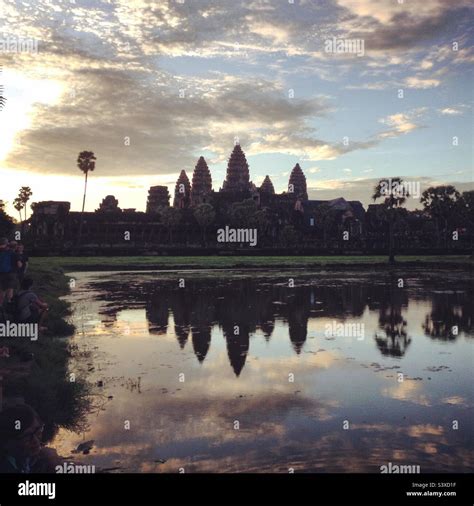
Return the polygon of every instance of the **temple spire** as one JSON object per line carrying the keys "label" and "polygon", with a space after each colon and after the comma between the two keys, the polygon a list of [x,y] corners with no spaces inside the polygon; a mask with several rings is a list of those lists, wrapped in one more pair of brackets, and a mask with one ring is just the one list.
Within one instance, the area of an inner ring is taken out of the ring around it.
{"label": "temple spire", "polygon": [[195,167],[192,178],[191,201],[192,205],[195,206],[207,202],[207,197],[212,191],[212,180],[210,171],[204,158],[201,155]]}
{"label": "temple spire", "polygon": [[271,194],[275,194],[275,192],[273,184],[269,176],[267,174],[260,188],[260,191],[263,192]]}
{"label": "temple spire", "polygon": [[223,190],[231,192],[244,192],[248,191],[250,182],[249,173],[249,167],[244,153],[239,143],[236,143],[230,157],[228,164],[226,178],[223,185]]}
{"label": "temple spire", "polygon": [[288,188],[288,193],[294,195],[297,199],[304,200],[308,200],[306,178],[298,162],[293,169],[290,176]]}
{"label": "temple spire", "polygon": [[175,189],[173,207],[182,209],[189,206],[190,201],[191,187],[190,182],[185,170],[182,170],[176,183]]}

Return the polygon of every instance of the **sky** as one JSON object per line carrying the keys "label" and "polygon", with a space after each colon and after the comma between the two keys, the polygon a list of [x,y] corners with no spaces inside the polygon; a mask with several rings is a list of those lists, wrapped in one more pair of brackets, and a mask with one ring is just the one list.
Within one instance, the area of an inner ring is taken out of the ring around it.
{"label": "sky", "polygon": [[[370,203],[373,185],[382,177],[398,177],[420,185],[421,191],[434,184],[454,184],[461,192],[473,188],[473,122],[474,4],[469,0],[135,0],[62,0],[22,1],[0,0],[0,78],[6,102],[0,113],[0,197],[13,215],[11,204],[22,185],[33,188],[32,201],[67,200],[75,211],[82,205],[83,176],[76,164],[78,152],[91,149],[97,157],[96,170],[90,175],[86,210],[95,210],[106,195],[115,194],[121,207],[145,210],[148,187],[160,184],[168,185],[171,194],[180,171],[185,168],[190,178],[198,157],[204,155],[211,170],[215,191],[223,185],[228,157],[237,141],[247,155],[251,178],[257,186],[269,174],[277,192],[286,191],[291,168],[298,162],[306,175],[310,199],[327,199],[339,197]],[[420,206],[417,198],[407,203],[409,208]]]}

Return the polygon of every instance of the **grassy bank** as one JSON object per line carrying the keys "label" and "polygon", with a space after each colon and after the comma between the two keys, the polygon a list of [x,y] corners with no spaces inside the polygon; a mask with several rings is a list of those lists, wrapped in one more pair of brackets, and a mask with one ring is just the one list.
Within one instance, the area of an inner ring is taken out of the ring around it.
{"label": "grassy bank", "polygon": [[47,265],[48,264],[39,265],[33,261],[34,265],[30,265],[28,276],[32,278],[34,282],[33,290],[37,293],[39,297],[49,305],[49,310],[47,319],[45,323],[48,328],[48,334],[55,337],[66,336],[72,335],[74,331],[74,327],[66,321],[72,312],[69,304],[59,298],[69,293],[69,279],[64,274],[63,270],[53,264]]}
{"label": "grassy bank", "polygon": [[[31,260],[32,268],[49,270],[61,268],[67,271],[108,270],[132,270],[151,269],[155,270],[174,269],[225,269],[260,268],[276,269],[287,268],[316,269],[320,268],[357,267],[365,268],[385,267],[389,266],[387,256],[285,256],[281,257],[263,256],[199,256],[181,257],[158,256],[112,257],[98,257],[37,257]],[[397,265],[402,267],[411,266],[434,267],[460,266],[473,267],[474,259],[468,256],[454,255],[450,256],[396,256]]]}
{"label": "grassy bank", "polygon": [[69,292],[68,279],[61,269],[35,265],[31,267],[28,274],[34,281],[33,290],[51,307],[45,323],[49,330],[40,335],[36,341],[21,337],[10,337],[0,338],[0,348],[8,348],[8,356],[0,357],[0,386],[2,390],[4,405],[24,402],[35,408],[45,424],[45,435],[47,440],[51,439],[58,427],[63,427],[74,430],[80,429],[84,422],[84,414],[89,406],[87,381],[80,379],[70,380],[69,361],[71,354],[69,342],[64,336],[73,334],[74,327],[66,321],[71,311],[69,304],[59,298]]}

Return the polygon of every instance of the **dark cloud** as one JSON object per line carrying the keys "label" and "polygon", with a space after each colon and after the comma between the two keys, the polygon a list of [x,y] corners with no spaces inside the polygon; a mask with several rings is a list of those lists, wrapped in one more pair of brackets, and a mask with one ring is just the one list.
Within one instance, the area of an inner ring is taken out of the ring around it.
{"label": "dark cloud", "polygon": [[386,50],[403,49],[421,46],[434,39],[438,39],[441,33],[449,43],[461,31],[459,26],[468,22],[472,26],[474,19],[474,10],[468,7],[456,8],[447,2],[442,10],[431,16],[423,17],[417,17],[406,11],[397,14],[392,17],[389,24],[385,25],[375,21],[368,31],[351,33],[351,37],[365,39],[366,50]]}

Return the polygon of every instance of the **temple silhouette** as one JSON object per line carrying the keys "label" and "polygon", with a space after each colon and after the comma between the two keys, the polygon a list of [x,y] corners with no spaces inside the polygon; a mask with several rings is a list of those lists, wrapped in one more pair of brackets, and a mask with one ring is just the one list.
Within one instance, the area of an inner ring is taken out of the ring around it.
{"label": "temple silhouette", "polygon": [[[367,281],[317,285],[306,283],[292,289],[281,280],[271,283],[251,278],[227,280],[211,278],[189,280],[185,289],[177,288],[175,281],[157,280],[145,281],[134,302],[134,307],[144,307],[149,333],[158,339],[170,332],[176,336],[177,346],[182,350],[191,348],[198,362],[203,365],[212,346],[211,334],[215,340],[224,337],[230,366],[236,377],[241,375],[249,355],[252,339],[259,334],[269,343],[274,335],[276,326],[280,325],[280,337],[287,341],[297,356],[303,354],[308,337],[308,324],[311,319],[354,321],[362,319],[367,309],[377,315],[378,324],[375,333],[365,336],[372,341],[382,356],[400,359],[407,353],[412,341],[405,314],[409,304],[408,292],[397,287],[396,280],[387,275],[386,284],[374,284]],[[435,293],[429,290],[429,280],[423,290],[431,304],[431,309],[422,321],[421,332],[433,339],[453,342],[461,335],[471,336],[474,324],[473,287],[467,284],[464,291],[453,293]],[[129,307],[123,302],[125,293],[129,293],[129,282],[119,280],[115,282],[94,283],[100,289],[97,299],[108,302],[100,314],[102,323],[107,326],[116,321],[118,312]]]}
{"label": "temple silhouette", "polygon": [[[295,165],[289,177],[287,191],[277,194],[268,174],[258,188],[250,179],[249,165],[240,144],[236,144],[228,160],[226,177],[219,191],[213,191],[211,172],[204,157],[199,157],[190,180],[185,170],[181,170],[175,186],[172,204],[167,186],[157,185],[149,188],[145,213],[132,208],[121,208],[117,199],[112,195],[105,196],[96,211],[83,213],[83,244],[126,246],[124,231],[128,231],[134,244],[160,244],[173,242],[180,245],[200,244],[201,236],[195,216],[195,209],[204,204],[211,206],[216,218],[208,226],[208,239],[210,244],[215,243],[215,235],[212,231],[220,227],[231,224],[238,227],[259,227],[259,246],[275,244],[280,233],[286,226],[295,227],[309,238],[314,235],[321,218],[317,212],[324,203],[333,215],[335,221],[356,236],[362,233],[365,211],[360,201],[347,201],[341,198],[325,201],[308,199],[306,178],[299,164]],[[69,201],[44,201],[32,204],[33,213],[27,224],[26,234],[35,245],[45,244],[68,247],[78,235],[81,213],[72,211]],[[170,224],[167,209],[175,209],[177,213]],[[235,211],[235,204],[242,204],[241,212]],[[171,241],[171,227],[173,232]]]}

